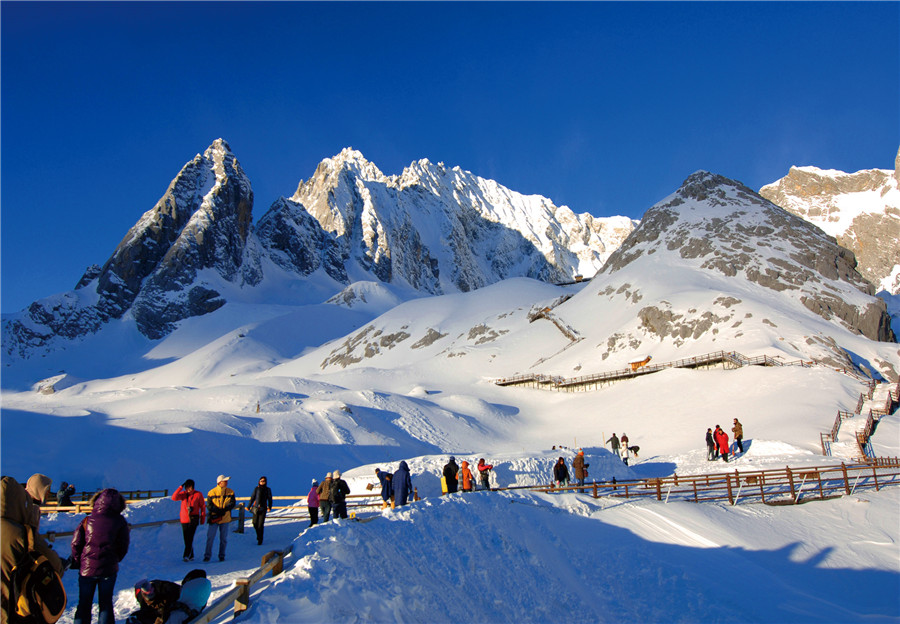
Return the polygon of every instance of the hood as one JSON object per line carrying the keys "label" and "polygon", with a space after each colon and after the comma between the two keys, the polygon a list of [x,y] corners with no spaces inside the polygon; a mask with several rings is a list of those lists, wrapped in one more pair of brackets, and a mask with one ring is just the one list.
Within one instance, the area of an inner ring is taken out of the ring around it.
{"label": "hood", "polygon": [[408,472],[409,472],[409,468],[407,463],[405,461],[401,460],[399,464],[399,466],[398,470],[402,470]]}
{"label": "hood", "polygon": [[470,464],[466,461],[462,461],[461,467],[463,468],[467,468],[469,465]]}
{"label": "hood", "polygon": [[106,516],[118,514],[124,511],[126,506],[125,500],[117,489],[109,488],[101,491],[94,497],[92,509],[92,513]]}
{"label": "hood", "polygon": [[29,477],[25,489],[30,496],[42,503],[46,500],[52,485],[52,480],[44,474],[37,473]]}
{"label": "hood", "polygon": [[11,477],[2,477],[2,491],[0,491],[0,501],[2,501],[2,510],[0,510],[0,514],[3,518],[22,525],[31,524],[32,516],[32,505],[31,498],[23,486]]}

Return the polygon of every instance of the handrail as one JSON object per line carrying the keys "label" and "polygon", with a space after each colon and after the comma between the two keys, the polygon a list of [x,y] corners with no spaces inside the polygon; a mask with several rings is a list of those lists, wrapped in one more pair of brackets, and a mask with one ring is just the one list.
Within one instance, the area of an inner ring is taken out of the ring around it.
{"label": "handrail", "polygon": [[[494,379],[493,384],[503,386],[530,383],[537,383],[543,385],[551,385],[556,389],[594,384],[609,380],[621,380],[649,374],[672,368],[692,368],[723,363],[730,363],[739,367],[752,365],[772,367],[789,366],[811,367],[820,363],[813,360],[808,361],[802,360],[783,361],[775,357],[767,355],[748,357],[735,351],[717,351],[711,353],[677,360],[670,362],[650,364],[636,368],[626,368],[569,378],[538,373],[529,373]],[[836,369],[842,372],[859,378],[859,375],[845,369]]]}
{"label": "handrail", "polygon": [[[734,506],[741,499],[758,499],[765,504],[797,504],[806,493],[804,501],[830,498],[842,492],[849,495],[857,489],[874,486],[876,490],[889,485],[900,485],[900,458],[872,458],[863,463],[793,469],[789,468],[770,470],[683,476],[674,475],[660,478],[625,481],[595,482],[563,487],[555,487],[551,485],[519,486],[512,488],[495,488],[498,492],[507,489],[526,489],[549,493],[590,491],[595,499],[604,496],[631,498],[638,497],[654,497],[660,501],[671,497],[696,502],[727,501]],[[817,492],[819,496],[809,497]],[[851,486],[851,477],[855,478]]]}
{"label": "handrail", "polygon": [[240,578],[235,580],[235,587],[218,598],[194,619],[190,620],[190,624],[209,624],[214,619],[229,609],[232,602],[235,618],[249,607],[250,588],[262,580],[265,575],[271,572],[273,577],[283,572],[284,558],[292,552],[293,544],[280,551],[271,551],[262,557],[262,565],[248,578]]}

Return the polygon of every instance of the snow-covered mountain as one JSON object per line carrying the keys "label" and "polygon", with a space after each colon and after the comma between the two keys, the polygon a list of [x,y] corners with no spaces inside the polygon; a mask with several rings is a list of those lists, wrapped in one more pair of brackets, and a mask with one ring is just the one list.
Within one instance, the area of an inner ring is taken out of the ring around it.
{"label": "snow-covered mountain", "polygon": [[39,300],[3,324],[3,350],[8,356],[27,357],[36,352],[47,352],[93,333],[112,320],[133,321],[142,335],[155,340],[170,334],[179,321],[213,312],[228,302],[298,301],[294,293],[305,290],[306,279],[317,271],[334,281],[321,301],[355,282],[379,282],[392,285],[392,293],[406,291],[406,297],[476,289],[509,277],[524,276],[549,281],[569,281],[579,274],[591,276],[634,228],[635,222],[623,217],[597,219],[588,214],[577,215],[541,196],[524,196],[465,171],[419,160],[398,176],[386,177],[357,151],[347,149],[334,158],[323,161],[310,181],[302,182],[293,198],[278,198],[253,229],[252,222],[253,194],[250,183],[226,142],[220,139],[182,168],[158,203],[135,224],[102,267],[89,267],[73,291]]}
{"label": "snow-covered mountain", "polygon": [[352,335],[283,365],[286,374],[304,376],[320,370],[374,366],[391,370],[431,370],[437,378],[455,366],[455,358],[477,359],[483,368],[503,377],[530,371],[565,377],[622,367],[637,356],[650,356],[660,362],[720,350],[744,349],[850,368],[861,365],[871,374],[896,380],[900,364],[884,301],[874,296],[873,286],[854,270],[854,256],[819,229],[773,204],[738,182],[700,171],[688,178],[678,191],[649,210],[638,227],[591,282],[576,293],[548,292],[544,299],[535,293],[534,304],[495,308],[489,301],[505,297],[494,289],[448,298],[440,313],[427,301],[414,301],[398,306]]}
{"label": "snow-covered mountain", "polygon": [[859,271],[879,289],[895,295],[900,294],[900,151],[898,151],[894,170],[873,169],[850,173],[834,170],[824,170],[809,166],[791,168],[787,176],[762,188],[760,195],[815,224],[837,239],[838,243],[854,252],[859,263]]}

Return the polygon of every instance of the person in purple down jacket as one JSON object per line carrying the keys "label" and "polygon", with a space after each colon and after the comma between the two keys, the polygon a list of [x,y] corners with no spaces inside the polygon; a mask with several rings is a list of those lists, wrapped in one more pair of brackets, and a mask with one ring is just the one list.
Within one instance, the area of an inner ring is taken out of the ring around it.
{"label": "person in purple down jacket", "polygon": [[115,620],[113,606],[114,589],[119,563],[127,553],[130,541],[128,524],[121,514],[125,508],[125,500],[116,489],[109,488],[99,492],[92,500],[92,511],[79,525],[75,532],[71,547],[73,567],[79,567],[79,599],[74,618],[74,624],[90,624],[94,590],[98,590],[99,624],[113,624]]}

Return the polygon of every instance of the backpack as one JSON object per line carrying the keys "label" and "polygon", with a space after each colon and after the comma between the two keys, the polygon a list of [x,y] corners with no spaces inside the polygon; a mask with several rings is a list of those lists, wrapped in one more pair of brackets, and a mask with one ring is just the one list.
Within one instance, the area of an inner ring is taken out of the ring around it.
{"label": "backpack", "polygon": [[25,622],[41,622],[52,624],[58,621],[64,612],[67,604],[66,594],[60,575],[47,557],[34,548],[34,529],[26,525],[27,549],[11,571],[11,603],[15,608],[15,613]]}

